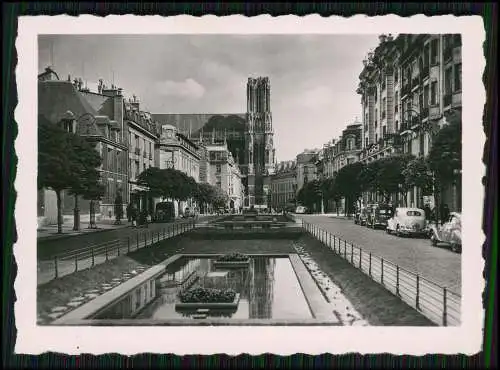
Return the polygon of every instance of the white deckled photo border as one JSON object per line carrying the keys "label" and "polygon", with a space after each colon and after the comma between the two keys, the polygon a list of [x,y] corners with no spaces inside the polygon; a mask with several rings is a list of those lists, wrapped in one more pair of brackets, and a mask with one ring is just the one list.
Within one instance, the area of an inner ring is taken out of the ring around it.
{"label": "white deckled photo border", "polygon": [[[68,354],[92,353],[97,355],[110,352],[131,355],[142,353],[205,354],[224,353],[235,355],[242,353],[255,355],[266,353],[285,355],[300,353],[312,354],[379,353],[422,355],[429,353],[455,354],[460,353],[471,355],[480,351],[482,346],[484,313],[481,295],[484,289],[482,248],[485,238],[481,227],[485,191],[481,181],[486,172],[482,157],[485,140],[482,123],[486,92],[482,81],[485,65],[483,47],[485,32],[482,19],[478,16],[428,16],[419,15],[406,18],[393,15],[370,17],[362,15],[346,18],[337,16],[323,17],[318,15],[273,17],[265,15],[250,18],[239,15],[222,17],[210,16],[197,17],[187,16],[164,17],[158,16],[113,16],[101,17],[86,15],[75,17],[60,15],[52,16],[20,17],[16,45],[18,60],[16,71],[18,102],[15,112],[18,134],[15,144],[18,163],[15,185],[17,193],[15,215],[18,239],[13,249],[19,272],[14,285],[17,299],[15,303],[15,320],[17,331],[15,352],[19,354],[39,354],[49,351]],[[36,314],[36,236],[37,110],[38,34],[271,34],[346,34],[419,33],[462,33],[463,93],[463,212],[462,293],[462,325],[458,327],[306,327],[280,326],[258,327],[241,326],[209,327],[67,327],[38,326]]]}

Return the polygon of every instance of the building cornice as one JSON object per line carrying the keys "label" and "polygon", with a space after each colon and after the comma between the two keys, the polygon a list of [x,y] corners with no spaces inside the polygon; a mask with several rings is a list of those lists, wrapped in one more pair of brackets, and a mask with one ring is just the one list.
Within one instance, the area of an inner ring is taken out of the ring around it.
{"label": "building cornice", "polygon": [[159,139],[157,135],[146,129],[136,122],[132,120],[128,119],[127,118],[126,122],[129,126],[146,135],[155,140],[157,140]]}

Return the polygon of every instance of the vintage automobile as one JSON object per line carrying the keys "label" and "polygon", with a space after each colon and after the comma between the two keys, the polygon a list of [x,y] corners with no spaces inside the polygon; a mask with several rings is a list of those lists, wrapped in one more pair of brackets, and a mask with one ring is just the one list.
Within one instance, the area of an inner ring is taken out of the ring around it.
{"label": "vintage automobile", "polygon": [[392,217],[393,213],[393,209],[391,206],[383,204],[377,204],[370,207],[369,212],[367,216],[366,224],[367,226],[375,229],[380,227],[385,229],[387,226],[387,221]]}
{"label": "vintage automobile", "polygon": [[392,217],[387,222],[386,232],[390,234],[394,233],[398,236],[406,235],[411,236],[422,236],[427,235],[427,232],[425,214],[424,210],[417,208],[396,208]]}
{"label": "vintage automobile", "polygon": [[441,243],[449,246],[452,251],[457,253],[461,252],[462,245],[461,234],[461,214],[456,212],[451,212],[448,218],[442,226],[430,225],[430,231],[431,235],[430,239],[433,246],[436,246]]}
{"label": "vintage automobile", "polygon": [[306,214],[307,212],[307,208],[303,206],[298,206],[295,211],[296,214]]}

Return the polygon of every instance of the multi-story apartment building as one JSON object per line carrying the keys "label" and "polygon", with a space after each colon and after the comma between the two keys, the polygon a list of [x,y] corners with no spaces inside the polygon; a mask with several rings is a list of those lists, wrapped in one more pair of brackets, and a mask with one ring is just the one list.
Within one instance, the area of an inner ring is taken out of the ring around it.
{"label": "multi-story apartment building", "polygon": [[[397,38],[381,35],[379,45],[364,62],[364,68],[361,74],[358,92],[361,96],[363,112],[363,150],[360,155],[360,160],[367,162],[395,153],[407,153],[417,156],[427,156],[432,145],[432,138],[440,127],[446,124],[450,116],[461,116],[461,87],[462,83],[461,62],[461,35],[400,34]],[[393,203],[423,207],[424,199],[419,188],[412,188],[406,195],[401,197],[396,194],[392,197]],[[461,209],[460,180],[449,189],[444,189],[443,200],[452,209]],[[378,201],[375,194],[367,194],[365,201]]]}
{"label": "multi-story apartment building", "polygon": [[271,207],[275,210],[282,210],[291,205],[295,205],[296,194],[297,190],[297,165],[296,161],[284,161],[278,163],[275,168],[274,174],[271,177]]}
{"label": "multi-story apartment building", "polygon": [[226,143],[215,143],[211,144],[206,144],[205,146],[208,156],[207,181],[211,184],[223,190],[228,196],[229,200],[227,206],[230,210],[239,211],[244,205],[244,191],[243,178],[238,164],[233,157]]}
{"label": "multi-story apartment building", "polygon": [[75,81],[76,85],[83,96],[99,115],[96,117],[96,122],[107,139],[99,148],[103,162],[101,176],[103,182],[105,186],[105,193],[101,203],[101,213],[104,218],[115,218],[115,200],[118,194],[121,194],[124,209],[129,199],[128,174],[128,150],[127,143],[126,126],[124,122],[124,101],[122,89],[112,84],[111,86],[105,86],[102,80],[100,81],[97,93],[82,87],[82,81],[80,78],[79,83]]}
{"label": "multi-story apartment building", "polygon": [[340,138],[335,143],[333,146],[333,172],[336,173],[342,168],[347,165],[357,162],[362,148],[362,131],[361,124],[355,122],[344,129]]}
{"label": "multi-story apartment building", "polygon": [[314,180],[317,176],[317,172],[316,163],[319,151],[318,149],[306,149],[301,153],[296,156],[297,185],[296,190],[297,194],[307,182]]}
{"label": "multi-story apartment building", "polygon": [[[97,204],[95,211],[102,217],[114,218],[114,205],[116,197],[120,194],[124,203],[128,202],[127,149],[124,133],[123,112],[123,97],[119,88],[104,89],[99,93],[92,93],[84,87],[81,79],[72,80],[69,76],[67,81],[60,80],[56,73],[51,70],[46,70],[40,77],[38,84],[38,118],[63,127],[88,139],[93,142],[102,159],[102,164],[99,169],[105,190],[104,196]],[[51,191],[40,191],[39,196],[39,211],[40,223],[56,223],[56,209],[52,205],[53,195]],[[72,215],[74,206],[74,198],[63,193],[63,214]],[[89,212],[89,202],[80,201],[78,206],[82,214]]]}
{"label": "multi-story apartment building", "polygon": [[[201,158],[199,147],[192,141],[182,134],[177,132],[177,128],[171,125],[166,124],[161,126],[161,130],[159,140],[156,145],[158,152],[155,158],[155,166],[161,169],[170,168],[178,170],[193,178],[197,182],[199,182],[199,162]],[[183,213],[186,207],[192,206],[192,200],[175,203],[175,214],[178,215]]]}
{"label": "multi-story apartment building", "polygon": [[147,210],[150,214],[154,214],[154,204],[153,199],[149,198],[147,194],[147,189],[141,186],[137,182],[137,178],[142,172],[151,167],[155,167],[155,161],[158,154],[158,148],[157,144],[159,137],[157,127],[150,114],[140,110],[140,104],[135,95],[124,103],[124,115],[127,128],[127,141],[129,149],[128,167],[129,175],[129,179],[130,199],[138,210]]}

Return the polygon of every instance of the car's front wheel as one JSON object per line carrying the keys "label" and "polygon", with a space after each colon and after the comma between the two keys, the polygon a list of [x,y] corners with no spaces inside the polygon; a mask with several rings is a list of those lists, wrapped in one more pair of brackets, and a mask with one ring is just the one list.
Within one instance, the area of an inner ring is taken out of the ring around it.
{"label": "car's front wheel", "polygon": [[434,234],[433,232],[430,238],[432,247],[433,246],[436,247],[438,243],[437,240],[437,239]]}
{"label": "car's front wheel", "polygon": [[461,251],[461,246],[456,243],[452,243],[450,247],[451,251],[455,253],[460,253]]}

